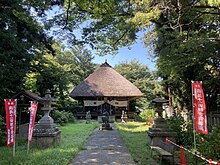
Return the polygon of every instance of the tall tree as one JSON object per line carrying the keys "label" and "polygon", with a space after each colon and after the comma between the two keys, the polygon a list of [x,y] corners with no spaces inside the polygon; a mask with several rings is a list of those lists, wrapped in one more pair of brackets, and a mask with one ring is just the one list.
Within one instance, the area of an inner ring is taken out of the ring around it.
{"label": "tall tree", "polygon": [[[1,100],[9,97],[22,87],[23,79],[25,75],[29,69],[30,63],[34,57],[37,50],[51,49],[50,44],[50,39],[45,35],[42,27],[37,23],[35,19],[31,13],[31,6],[33,10],[39,8],[35,13],[40,15],[40,12],[42,15],[44,8],[51,6],[51,3],[47,5],[42,6],[32,5],[31,1],[9,0],[2,0],[0,3],[0,58],[0,94]],[[43,2],[40,4],[43,5]]]}
{"label": "tall tree", "polygon": [[220,14],[219,9],[219,3],[215,3],[203,1],[178,1],[171,1],[166,6],[165,4],[166,10],[162,9],[161,12],[160,18],[155,21],[155,28],[154,30],[157,34],[157,40],[154,41],[155,47],[155,57],[158,57],[157,64],[158,69],[162,74],[162,75],[171,88],[171,92],[175,97],[177,103],[179,103],[181,109],[184,108],[190,109],[191,93],[191,80],[204,82],[205,93],[212,96],[211,101],[209,98],[208,107],[216,111],[217,107],[217,96],[220,91],[220,89],[217,83],[219,81],[220,69],[220,63],[219,46],[220,42],[219,37],[219,18]]}
{"label": "tall tree", "polygon": [[32,70],[27,74],[26,79],[25,88],[42,95],[45,93],[46,89],[50,89],[55,97],[59,99],[60,106],[67,106],[69,98],[69,93],[72,87],[77,85],[87,76],[94,71],[96,65],[92,63],[93,57],[90,52],[82,47],[75,47],[75,49],[68,50],[64,50],[59,44],[56,43],[52,46],[56,53],[56,56],[53,56],[52,54],[45,52],[41,58],[37,57],[32,62],[32,66],[33,70]]}
{"label": "tall tree", "polygon": [[155,72],[149,70],[147,66],[141,64],[137,61],[134,60],[129,63],[121,63],[115,66],[115,70],[117,71],[127,79],[139,88],[144,95],[145,96],[137,100],[137,106],[139,106],[141,108],[149,108],[151,101],[155,98],[157,94],[162,93],[162,88],[159,81],[157,76]]}
{"label": "tall tree", "polygon": [[72,78],[72,85],[76,86],[77,85],[93,72],[97,66],[91,61],[95,58],[94,57],[92,54],[92,52],[85,48],[81,46],[75,46],[69,50],[64,53],[67,54],[72,58],[71,71],[72,75],[76,75]]}

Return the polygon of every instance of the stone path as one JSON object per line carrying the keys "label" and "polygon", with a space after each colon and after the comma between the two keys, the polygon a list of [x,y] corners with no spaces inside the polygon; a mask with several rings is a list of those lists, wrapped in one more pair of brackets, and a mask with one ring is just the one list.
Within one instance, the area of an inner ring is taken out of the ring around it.
{"label": "stone path", "polygon": [[91,136],[89,138],[85,146],[84,145],[84,150],[81,150],[78,154],[72,161],[69,165],[124,165],[135,165],[135,164],[128,150],[119,134],[118,130],[115,128],[113,124],[110,125],[113,127],[113,130],[103,130],[95,129]]}

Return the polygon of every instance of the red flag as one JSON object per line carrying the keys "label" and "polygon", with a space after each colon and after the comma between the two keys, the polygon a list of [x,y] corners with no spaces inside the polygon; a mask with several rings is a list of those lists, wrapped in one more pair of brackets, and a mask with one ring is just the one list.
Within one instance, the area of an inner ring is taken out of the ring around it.
{"label": "red flag", "polygon": [[197,132],[204,134],[208,134],[207,123],[206,110],[206,106],[205,102],[204,95],[202,87],[202,82],[192,82],[193,92],[193,96],[194,100],[193,104],[194,108],[194,121],[196,133]]}
{"label": "red flag", "polygon": [[5,104],[6,118],[6,145],[9,146],[14,145],[15,138],[16,124],[16,100],[5,100]]}
{"label": "red flag", "polygon": [[30,113],[30,117],[29,128],[28,137],[28,141],[31,141],[33,132],[34,125],[36,114],[37,109],[38,105],[38,103],[36,102],[31,102]]}
{"label": "red flag", "polygon": [[187,165],[186,159],[184,153],[184,151],[181,145],[180,147],[180,165]]}

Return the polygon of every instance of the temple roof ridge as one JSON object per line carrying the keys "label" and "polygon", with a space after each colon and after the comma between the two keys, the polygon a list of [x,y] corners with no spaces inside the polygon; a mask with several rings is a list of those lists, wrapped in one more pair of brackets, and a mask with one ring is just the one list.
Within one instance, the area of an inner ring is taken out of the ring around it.
{"label": "temple roof ridge", "polygon": [[106,59],[104,63],[99,66],[101,67],[112,67],[107,61]]}

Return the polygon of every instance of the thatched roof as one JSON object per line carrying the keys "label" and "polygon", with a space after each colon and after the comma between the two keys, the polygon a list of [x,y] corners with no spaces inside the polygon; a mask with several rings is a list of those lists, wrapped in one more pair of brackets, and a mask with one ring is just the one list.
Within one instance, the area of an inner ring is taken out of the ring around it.
{"label": "thatched roof", "polygon": [[71,98],[86,97],[100,97],[104,96],[109,97],[123,97],[138,98],[142,96],[143,96],[142,92],[135,86],[129,81],[117,72],[106,62],[100,66],[97,70],[90,75],[82,82],[77,86],[76,86],[70,94]]}

